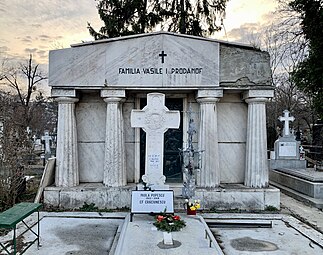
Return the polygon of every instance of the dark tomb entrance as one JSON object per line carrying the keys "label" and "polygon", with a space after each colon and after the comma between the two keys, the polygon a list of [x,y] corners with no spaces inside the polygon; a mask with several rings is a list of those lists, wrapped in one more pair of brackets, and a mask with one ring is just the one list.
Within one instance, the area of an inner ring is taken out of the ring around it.
{"label": "dark tomb entrance", "polygon": [[[182,123],[183,107],[183,98],[166,98],[165,103],[166,107],[170,110],[176,110],[180,111],[180,116],[181,120],[179,129],[168,129],[164,135],[164,150],[163,169],[163,173],[166,177],[166,183],[175,183],[182,182],[182,172],[180,154],[180,150],[183,145],[183,127]],[[141,128],[140,133],[140,176],[144,175],[145,171],[145,150],[146,134]],[[140,100],[140,108],[142,109],[146,106],[147,102],[146,98]]]}

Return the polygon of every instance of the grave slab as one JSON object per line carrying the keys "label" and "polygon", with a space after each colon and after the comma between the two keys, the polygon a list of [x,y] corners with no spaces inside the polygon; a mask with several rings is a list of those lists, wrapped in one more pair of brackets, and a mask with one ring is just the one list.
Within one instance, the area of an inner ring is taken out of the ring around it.
{"label": "grave slab", "polygon": [[[125,215],[124,213],[112,213],[80,212],[67,212],[59,213],[41,212],[40,231],[40,245],[39,250],[35,244],[30,247],[24,254],[29,255],[42,255],[46,254],[51,255],[60,255],[64,254],[75,255],[99,255],[106,254],[112,250],[118,236],[118,232],[122,226]],[[34,238],[33,234],[26,232],[20,237],[18,237],[19,243],[18,247],[23,246]],[[17,229],[18,235],[24,231],[25,228],[21,223]],[[33,215],[27,221],[34,222],[37,216]],[[32,227],[35,232],[37,227]]]}
{"label": "grave slab", "polygon": [[318,199],[323,199],[323,187],[322,174],[320,173],[315,174],[311,170],[307,175],[307,171],[305,170],[299,173],[295,170],[289,169],[279,169],[277,170],[270,170],[269,177],[270,175],[270,181],[279,184],[297,191],[308,196]]}
{"label": "grave slab", "polygon": [[[211,227],[211,230],[220,244],[225,254],[232,254],[247,255],[254,253],[261,255],[271,254],[276,255],[292,254],[317,255],[322,254],[323,250],[323,234],[311,228],[293,217],[284,215],[259,215],[227,214],[217,215],[213,214],[204,216],[207,223],[219,221],[222,225],[219,227]],[[262,220],[271,221],[273,227],[255,227],[251,225],[257,218]],[[223,222],[230,223],[226,226]],[[246,224],[244,228],[241,223],[242,223]],[[248,222],[251,224],[248,226]]]}

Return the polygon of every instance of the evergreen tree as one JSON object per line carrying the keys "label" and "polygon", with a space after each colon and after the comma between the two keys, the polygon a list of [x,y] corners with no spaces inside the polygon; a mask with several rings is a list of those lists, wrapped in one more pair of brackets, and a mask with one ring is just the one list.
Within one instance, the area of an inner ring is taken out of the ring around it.
{"label": "evergreen tree", "polygon": [[315,108],[319,116],[323,119],[323,60],[322,56],[323,48],[323,0],[295,0],[290,2],[290,6],[301,15],[302,22],[301,23],[303,34],[307,41],[309,49],[308,57],[302,62],[301,62],[293,72],[293,79],[299,88],[300,88],[310,96],[312,97]]}
{"label": "evergreen tree", "polygon": [[132,1],[128,0],[96,0],[99,15],[104,24],[98,32],[88,23],[88,28],[90,33],[96,40],[128,35],[150,32],[158,26],[163,30],[199,36],[208,36],[221,29],[221,27],[215,21],[222,21],[222,15],[225,11],[227,0],[173,0],[169,1],[161,0],[136,0]]}

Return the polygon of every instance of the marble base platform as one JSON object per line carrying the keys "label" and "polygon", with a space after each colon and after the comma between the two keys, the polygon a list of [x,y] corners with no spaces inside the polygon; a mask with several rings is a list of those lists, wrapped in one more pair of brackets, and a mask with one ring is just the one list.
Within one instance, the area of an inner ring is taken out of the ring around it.
{"label": "marble base platform", "polygon": [[271,159],[269,160],[268,161],[270,170],[271,169],[287,168],[296,169],[306,169],[307,163],[307,161],[306,160],[292,159]]}
{"label": "marble base platform", "polygon": [[314,171],[314,169],[305,169],[299,170],[292,169],[282,168],[280,169],[270,170],[269,173],[270,183],[273,185],[285,190],[286,192],[290,193],[294,191],[296,199],[298,197],[302,200],[306,200],[312,204],[323,204],[323,172]]}
{"label": "marble base platform", "polygon": [[[64,209],[76,209],[83,206],[85,201],[88,204],[94,203],[96,207],[112,209],[130,208],[131,196],[131,191],[135,189],[135,184],[119,188],[114,188],[106,187],[101,183],[85,183],[73,188],[46,187],[44,191],[44,204],[48,207],[54,207]],[[237,183],[236,185],[223,185],[219,188],[210,190],[198,188],[196,191],[196,198],[201,199],[202,209],[229,210],[242,210],[246,211],[263,210],[270,206],[280,209],[280,193],[279,189],[272,187],[261,189],[249,188]],[[185,199],[180,197],[181,191],[181,184],[170,184],[170,189],[174,190],[174,209],[179,210],[184,209]]]}
{"label": "marble base platform", "polygon": [[126,208],[130,208],[131,195],[131,191],[136,188],[132,186],[127,186],[120,188],[110,187],[106,187],[101,183],[83,183],[78,186],[70,188],[50,187],[46,187],[44,190],[44,203],[46,207],[51,207],[65,209],[75,209],[79,208],[83,206],[85,202],[88,204],[94,203],[98,208],[102,209],[106,208],[109,209]]}

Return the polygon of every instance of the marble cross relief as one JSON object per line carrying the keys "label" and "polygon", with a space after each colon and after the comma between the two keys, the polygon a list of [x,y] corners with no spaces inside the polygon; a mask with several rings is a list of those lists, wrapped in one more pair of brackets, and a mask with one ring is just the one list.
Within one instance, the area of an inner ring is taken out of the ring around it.
{"label": "marble cross relief", "polygon": [[145,175],[142,176],[142,180],[152,189],[163,189],[166,178],[163,174],[164,137],[164,133],[170,128],[179,128],[180,122],[180,115],[179,111],[170,111],[165,105],[165,95],[160,93],[151,93],[147,95],[147,105],[141,110],[132,110],[131,117],[131,126],[137,128],[142,128],[146,133],[146,147],[145,170]]}

